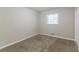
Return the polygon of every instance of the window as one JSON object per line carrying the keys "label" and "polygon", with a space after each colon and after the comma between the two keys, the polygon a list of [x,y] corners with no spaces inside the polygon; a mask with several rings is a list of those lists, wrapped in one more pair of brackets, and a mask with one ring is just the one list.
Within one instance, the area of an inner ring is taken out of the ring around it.
{"label": "window", "polygon": [[58,24],[58,14],[50,14],[48,15],[47,16],[47,24]]}

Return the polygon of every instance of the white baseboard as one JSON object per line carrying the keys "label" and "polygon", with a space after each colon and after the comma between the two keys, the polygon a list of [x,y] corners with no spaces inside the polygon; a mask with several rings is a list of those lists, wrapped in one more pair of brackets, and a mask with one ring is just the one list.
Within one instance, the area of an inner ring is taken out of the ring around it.
{"label": "white baseboard", "polygon": [[75,40],[73,39],[67,38],[54,35],[45,34],[39,33],[35,34],[33,34],[20,40],[10,43],[1,47],[0,48],[1,49],[5,48],[12,45],[22,41],[32,37],[38,35],[38,34],[43,35],[51,36],[52,37],[56,37],[69,40]]}
{"label": "white baseboard", "polygon": [[33,34],[29,36],[17,41],[10,43],[1,47],[0,48],[1,49],[5,48],[12,45],[22,41],[32,37],[37,35],[38,34]]}
{"label": "white baseboard", "polygon": [[40,33],[39,34],[41,35],[45,35],[53,37],[55,37],[63,39],[71,40],[75,41],[75,39],[68,38],[55,35],[44,34]]}

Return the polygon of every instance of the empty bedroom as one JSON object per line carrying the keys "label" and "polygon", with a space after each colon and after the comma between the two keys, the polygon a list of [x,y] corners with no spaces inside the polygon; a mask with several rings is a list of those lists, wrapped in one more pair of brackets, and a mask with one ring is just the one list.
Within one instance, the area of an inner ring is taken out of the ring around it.
{"label": "empty bedroom", "polygon": [[77,40],[75,40],[75,8],[73,7],[0,7],[0,52],[78,52],[78,47]]}

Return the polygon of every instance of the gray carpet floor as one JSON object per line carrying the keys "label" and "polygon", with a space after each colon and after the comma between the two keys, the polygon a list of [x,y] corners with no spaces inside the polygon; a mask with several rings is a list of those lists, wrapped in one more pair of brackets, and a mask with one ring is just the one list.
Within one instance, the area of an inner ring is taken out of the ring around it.
{"label": "gray carpet floor", "polygon": [[64,39],[53,37],[51,37],[43,35],[37,35],[35,36],[25,40],[13,45],[0,50],[0,52],[78,52],[78,48],[76,43],[74,41],[70,40]]}

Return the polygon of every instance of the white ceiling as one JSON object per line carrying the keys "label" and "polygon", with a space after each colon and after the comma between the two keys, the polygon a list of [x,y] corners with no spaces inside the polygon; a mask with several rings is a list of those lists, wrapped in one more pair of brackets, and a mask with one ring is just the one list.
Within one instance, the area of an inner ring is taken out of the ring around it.
{"label": "white ceiling", "polygon": [[54,7],[28,7],[36,11],[40,11],[38,12],[49,10],[53,8]]}

